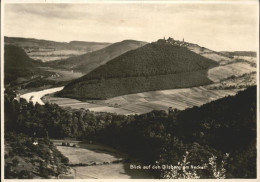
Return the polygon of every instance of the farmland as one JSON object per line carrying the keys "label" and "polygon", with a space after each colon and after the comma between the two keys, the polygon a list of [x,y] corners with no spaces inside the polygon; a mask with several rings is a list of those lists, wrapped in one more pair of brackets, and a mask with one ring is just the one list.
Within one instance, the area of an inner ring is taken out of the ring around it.
{"label": "farmland", "polygon": [[110,99],[104,100],[93,100],[85,102],[74,99],[64,98],[60,98],[49,96],[44,97],[45,102],[55,103],[62,107],[70,107],[74,109],[81,109],[79,108],[89,109],[90,111],[103,112],[108,112],[122,114],[139,114],[146,113],[153,110],[168,110],[169,107],[175,108],[181,110],[195,106],[199,106],[214,100],[230,95],[235,95],[239,89],[233,89],[229,90],[225,89],[221,90],[217,89],[213,90],[207,88],[207,85],[202,87],[197,87],[181,89],[176,89],[156,91],[146,92],[136,94],[132,94],[116,97]]}
{"label": "farmland", "polygon": [[196,53],[206,58],[213,60],[217,62],[221,65],[229,63],[233,60],[232,59],[221,54],[216,52],[203,47],[201,47],[195,44],[188,44],[186,47],[191,51]]}
{"label": "farmland", "polygon": [[240,76],[247,73],[251,73],[256,71],[256,68],[252,66],[248,63],[244,62],[239,62],[235,63],[231,63],[226,65],[220,66],[213,68],[208,71],[208,78],[213,81],[216,82],[218,82],[233,76],[234,77]]}
{"label": "farmland", "polygon": [[87,53],[86,52],[82,50],[42,50],[42,52],[27,52],[28,56],[33,59],[36,60],[41,60],[42,62],[46,62],[51,61],[64,59],[75,56],[85,54],[83,53]]}
{"label": "farmland", "polygon": [[97,112],[107,112],[127,115],[132,114],[141,114],[149,112],[153,110],[166,110],[170,107],[181,110],[195,106],[200,106],[204,104],[224,97],[230,95],[235,95],[239,91],[256,84],[256,75],[255,68],[248,63],[232,63],[217,67],[209,70],[208,76],[214,83],[209,85],[189,88],[164,90],[145,92],[134,94],[123,95],[105,100],[93,100],[81,101],[69,98],[60,98],[49,95],[44,97],[44,102],[55,103],[62,107],[70,107],[74,109],[80,109],[82,108]]}
{"label": "farmland", "polygon": [[81,179],[99,179],[118,179],[116,178],[125,179],[132,178],[132,176],[142,178],[149,178],[149,176],[140,172],[137,170],[133,170],[129,171],[129,164],[123,162],[123,159],[127,157],[126,155],[119,152],[112,148],[105,146],[97,144],[91,144],[78,141],[69,141],[71,145],[76,145],[76,147],[61,146],[62,140],[52,140],[55,145],[60,152],[69,159],[69,163],[76,172],[76,178]]}
{"label": "farmland", "polygon": [[46,67],[42,67],[42,69],[48,71],[48,72],[52,72],[52,75],[45,79],[47,79],[47,80],[64,81],[69,81],[80,77],[84,75],[83,74],[79,72],[74,72],[73,70],[69,71],[64,69],[58,69]]}

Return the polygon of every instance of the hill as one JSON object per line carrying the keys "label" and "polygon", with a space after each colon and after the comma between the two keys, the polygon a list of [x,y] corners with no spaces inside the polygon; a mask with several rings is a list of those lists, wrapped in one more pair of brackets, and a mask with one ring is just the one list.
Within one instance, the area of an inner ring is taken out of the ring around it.
{"label": "hill", "polygon": [[99,66],[120,55],[126,52],[140,47],[146,44],[146,42],[137,41],[133,40],[123,40],[125,41],[115,43],[102,49],[96,51],[73,57],[66,59],[54,61],[47,63],[47,65],[51,67],[55,67],[69,69],[77,71],[84,73],[87,73],[93,70]]}
{"label": "hill", "polygon": [[69,83],[58,95],[64,97],[68,97],[80,99],[104,99],[121,95],[156,90],[179,88],[198,86],[212,83],[207,77],[207,70],[210,68],[218,65],[218,63],[195,53],[187,49],[187,48],[162,42],[160,40],[157,42],[148,44],[140,48],[127,52],[103,65],[84,76]]}
{"label": "hill", "polygon": [[29,57],[36,60],[37,59],[42,60],[43,62],[55,60],[63,59],[78,55],[85,54],[85,53],[98,50],[110,45],[110,43],[96,42],[75,41],[67,42],[58,42],[54,41],[44,40],[29,38],[9,37],[5,37],[4,40],[5,41],[5,45],[14,45],[19,47],[25,50]]}
{"label": "hill", "polygon": [[11,82],[16,80],[19,77],[26,77],[34,75],[34,74],[38,72],[34,69],[37,67],[41,65],[42,63],[38,61],[36,61],[28,57],[24,50],[16,46],[10,45],[5,45],[4,50],[4,72],[5,76],[4,78],[5,84],[7,84]]}

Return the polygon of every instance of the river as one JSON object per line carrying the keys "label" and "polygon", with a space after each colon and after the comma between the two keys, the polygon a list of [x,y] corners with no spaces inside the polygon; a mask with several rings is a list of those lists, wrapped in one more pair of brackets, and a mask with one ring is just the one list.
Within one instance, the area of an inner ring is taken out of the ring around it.
{"label": "river", "polygon": [[57,87],[55,88],[45,89],[41,91],[37,91],[24,94],[19,97],[22,98],[23,98],[27,100],[27,102],[33,102],[33,104],[36,104],[37,103],[41,105],[44,105],[44,102],[40,99],[43,97],[48,94],[51,94],[62,90],[65,87]]}

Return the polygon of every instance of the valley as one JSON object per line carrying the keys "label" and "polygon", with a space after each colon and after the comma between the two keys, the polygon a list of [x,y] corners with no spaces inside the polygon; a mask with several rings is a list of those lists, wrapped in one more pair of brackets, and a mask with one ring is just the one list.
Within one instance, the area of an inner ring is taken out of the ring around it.
{"label": "valley", "polygon": [[[185,116],[190,123],[195,116],[190,120],[185,112],[194,111],[208,107],[215,110],[214,105],[220,102],[228,102],[229,98],[236,98],[238,93],[249,92],[248,88],[256,85],[256,57],[248,55],[230,56],[201,47],[195,44],[170,40],[160,40],[150,44],[128,41],[123,41],[124,48],[111,54],[109,51],[118,49],[122,44],[116,43],[99,50],[68,58],[56,59],[47,63],[37,61],[23,49],[12,45],[7,47],[8,63],[6,67],[8,73],[14,72],[13,67],[15,60],[21,57],[21,64],[17,67],[20,71],[13,81],[10,73],[8,88],[15,89],[16,96],[14,100],[24,99],[31,104],[27,104],[28,109],[33,108],[31,119],[27,119],[28,111],[19,109],[25,107],[23,100],[17,112],[24,112],[26,117],[18,116],[26,123],[18,127],[29,133],[37,130],[39,137],[51,137],[50,144],[55,146],[63,159],[67,161],[63,171],[55,171],[55,167],[52,167],[56,178],[97,179],[103,178],[108,179],[134,179],[139,178],[146,179],[160,177],[158,172],[152,175],[150,173],[155,171],[135,170],[129,168],[131,161],[138,165],[140,156],[142,162],[152,159],[152,164],[155,160],[153,155],[162,152],[149,153],[149,147],[157,146],[152,150],[161,150],[162,142],[166,142],[171,134],[165,135],[166,130],[171,131],[171,127],[177,127],[176,134],[185,128],[185,132],[192,131],[192,127],[196,122],[187,125],[181,121]],[[186,142],[190,137],[204,136],[204,128],[199,134],[190,132],[185,135],[177,134],[179,138]],[[178,148],[170,150],[182,151],[183,146],[174,139],[170,139]],[[174,118],[179,113],[184,113],[179,119],[180,124],[175,126]],[[50,53],[42,53],[42,57],[48,57]],[[200,124],[201,127],[210,128],[207,124]],[[174,124],[166,124],[170,118]],[[143,134],[135,133],[137,129]],[[11,54],[12,48],[15,54]],[[37,121],[38,125],[34,123],[29,123]],[[74,139],[66,139],[67,136]],[[162,174],[166,174],[165,170]]]}
{"label": "valley", "polygon": [[[196,106],[200,106],[207,103],[230,95],[234,95],[239,91],[256,84],[256,58],[254,57],[247,56],[243,60],[244,56],[230,58],[225,56],[225,54],[215,52],[205,48],[202,48],[195,44],[178,42],[174,41],[169,38],[166,43],[171,45],[187,47],[191,51],[204,57],[209,58],[220,64],[208,69],[206,76],[208,80],[203,83],[202,80],[203,76],[196,76],[189,72],[188,74],[192,75],[190,78],[181,73],[176,75],[193,84],[184,86],[184,88],[168,89],[166,88],[173,83],[168,84],[169,75],[157,75],[155,79],[160,79],[160,85],[161,89],[153,91],[149,91],[130,94],[124,94],[104,99],[85,99],[72,94],[70,99],[62,96],[57,97],[55,93],[62,90],[64,88],[62,87],[55,88],[55,84],[51,86],[52,90],[48,88],[42,91],[30,92],[20,96],[28,101],[38,102],[39,104],[43,104],[47,102],[56,104],[64,108],[81,109],[86,109],[95,112],[108,112],[126,115],[135,114],[143,114],[155,110],[163,110],[167,111],[170,107],[173,109],[184,110]],[[84,75],[82,73],[61,69],[49,67],[43,67],[40,69],[53,73],[44,79],[60,82],[59,86],[64,86],[61,81],[68,81],[79,78]],[[94,85],[90,84],[90,89],[84,90],[84,95],[92,95]],[[124,86],[130,90],[132,86],[128,80],[124,81]],[[151,82],[147,81],[152,76],[144,78],[149,85],[150,86],[154,79],[151,79]],[[96,69],[89,77],[91,78],[95,78],[95,72],[98,73]],[[95,89],[95,93],[102,92],[102,88]],[[170,79],[178,84],[178,80],[174,81],[174,77]],[[109,91],[109,84],[104,93]],[[78,89],[76,94],[80,93],[80,89]],[[103,75],[108,70],[104,69]],[[196,84],[196,80],[201,80]],[[166,89],[162,89],[164,84]],[[135,85],[138,83],[131,82]],[[98,51],[97,54],[103,52]],[[131,72],[127,74],[135,74]],[[145,88],[145,84],[141,85]],[[97,78],[100,75],[96,74]],[[178,51],[185,51],[181,49]],[[111,77],[108,81],[112,80]],[[119,79],[125,79],[124,77]],[[100,84],[104,85],[105,83]]]}
{"label": "valley", "polygon": [[40,60],[43,62],[45,62],[57,60],[64,59],[72,57],[101,49],[111,44],[109,43],[85,42],[83,41],[72,41],[68,43],[66,42],[56,42],[54,41],[44,40],[29,38],[9,37],[5,37],[5,45],[13,45],[21,48],[24,49],[27,54],[31,59],[36,60]]}

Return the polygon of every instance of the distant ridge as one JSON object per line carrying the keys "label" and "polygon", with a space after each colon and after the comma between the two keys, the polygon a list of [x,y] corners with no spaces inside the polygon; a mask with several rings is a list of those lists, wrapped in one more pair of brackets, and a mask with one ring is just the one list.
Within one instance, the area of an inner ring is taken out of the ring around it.
{"label": "distant ridge", "polygon": [[73,56],[85,54],[85,53],[95,51],[103,48],[111,44],[110,43],[98,42],[96,42],[76,41],[66,42],[60,42],[30,38],[8,37],[4,37],[4,41],[5,45],[13,45],[17,46],[21,48],[26,52],[29,57],[35,60],[40,60],[44,62],[68,58]]}
{"label": "distant ridge", "polygon": [[65,59],[54,61],[47,63],[47,65],[51,67],[55,67],[69,69],[77,71],[84,73],[87,73],[93,70],[99,66],[104,64],[114,58],[126,52],[143,46],[148,43],[145,42],[133,40],[123,40],[125,41],[118,42],[110,45],[102,49],[88,53],[81,55]]}
{"label": "distant ridge", "polygon": [[[14,37],[9,37],[5,36],[4,39],[6,45],[14,45],[18,46],[22,48],[25,47],[44,46],[56,47],[56,49],[88,49],[92,47],[90,46],[104,46],[104,47],[111,44],[112,43],[104,42],[97,42],[79,41],[61,42],[49,40],[40,39],[32,38]],[[95,50],[96,50],[96,48],[92,49]]]}
{"label": "distant ridge", "polygon": [[235,51],[231,52],[227,51],[222,51],[220,52],[227,56],[246,56],[253,57],[257,57],[257,53],[253,51]]}

